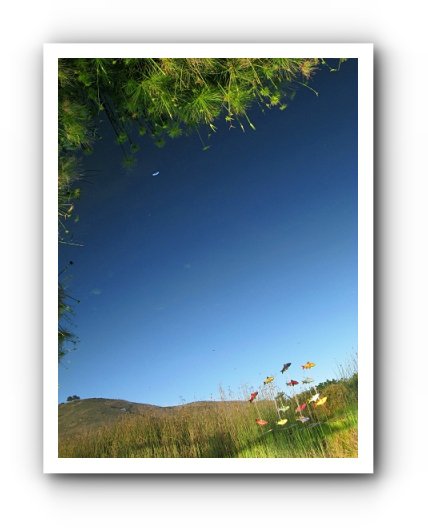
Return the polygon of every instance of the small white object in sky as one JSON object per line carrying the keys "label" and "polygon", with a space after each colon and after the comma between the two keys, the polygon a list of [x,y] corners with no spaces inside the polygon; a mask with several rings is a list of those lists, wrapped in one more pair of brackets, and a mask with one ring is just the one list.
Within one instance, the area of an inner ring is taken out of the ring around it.
{"label": "small white object in sky", "polygon": [[160,171],[154,171],[156,172],[152,173],[152,176],[155,176],[159,175]]}

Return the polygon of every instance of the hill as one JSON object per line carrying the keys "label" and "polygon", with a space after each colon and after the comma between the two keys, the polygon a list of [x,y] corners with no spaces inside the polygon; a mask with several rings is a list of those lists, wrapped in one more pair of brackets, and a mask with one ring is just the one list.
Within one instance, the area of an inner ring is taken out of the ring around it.
{"label": "hill", "polygon": [[260,398],[252,404],[247,401],[200,401],[168,407],[137,403],[119,399],[93,398],[73,401],[59,405],[59,433],[58,452],[60,458],[186,458],[191,457],[214,458],[233,457],[266,458],[345,458],[358,456],[358,377],[356,373],[348,379],[330,380],[323,384],[316,395],[309,388],[286,400],[285,407],[280,409],[273,399]]}
{"label": "hill", "polygon": [[142,416],[158,418],[179,413],[192,414],[198,412],[205,412],[215,407],[224,407],[230,405],[241,405],[246,402],[200,401],[181,405],[164,407],[155,405],[131,402],[125,400],[101,398],[87,398],[59,404],[58,409],[58,424],[60,436],[66,436],[112,425],[121,421],[123,417]]}

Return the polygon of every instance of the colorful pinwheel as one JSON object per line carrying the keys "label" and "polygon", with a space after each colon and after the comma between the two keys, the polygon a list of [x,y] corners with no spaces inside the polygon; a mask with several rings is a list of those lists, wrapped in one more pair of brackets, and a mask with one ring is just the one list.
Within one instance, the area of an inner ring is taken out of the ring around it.
{"label": "colorful pinwheel", "polygon": [[314,395],[309,399],[308,398],[308,403],[315,402],[319,399],[320,396],[319,393],[317,393]]}
{"label": "colorful pinwheel", "polygon": [[249,401],[251,404],[256,397],[257,397],[258,393],[256,390],[255,392],[251,393]]}
{"label": "colorful pinwheel", "polygon": [[272,376],[268,377],[270,376],[266,377],[266,378],[263,383],[266,385],[267,384],[271,383],[274,379],[274,377]]}
{"label": "colorful pinwheel", "polygon": [[285,365],[284,363],[282,370],[281,368],[281,373],[283,373],[288,370],[288,369],[291,365],[291,363],[286,363]]}
{"label": "colorful pinwheel", "polygon": [[287,382],[287,386],[294,386],[298,384],[300,382],[293,380],[289,381],[291,382]]}
{"label": "colorful pinwheel", "polygon": [[319,406],[324,405],[327,400],[327,397],[324,397],[320,399],[315,403],[315,406]]}
{"label": "colorful pinwheel", "polygon": [[314,383],[313,382],[315,381],[311,378],[307,377],[303,379],[302,382],[304,384]]}
{"label": "colorful pinwheel", "polygon": [[277,425],[281,425],[280,426],[284,425],[289,421],[285,418],[283,419],[282,419],[278,421],[277,420]]}
{"label": "colorful pinwheel", "polygon": [[297,407],[295,412],[300,412],[304,410],[307,406],[307,405],[308,404],[304,403],[302,404]]}
{"label": "colorful pinwheel", "polygon": [[282,407],[278,408],[278,411],[283,412],[285,412],[290,409],[290,406],[285,406],[287,407]]}
{"label": "colorful pinwheel", "polygon": [[298,420],[302,423],[304,423],[308,421],[309,421],[310,418],[308,417],[303,416],[299,416],[299,417],[295,419]]}
{"label": "colorful pinwheel", "polygon": [[267,425],[268,423],[268,422],[262,419],[257,419],[255,420],[258,425],[263,426]]}
{"label": "colorful pinwheel", "polygon": [[317,364],[308,361],[305,365],[302,365],[302,368],[305,369],[309,369],[315,366]]}

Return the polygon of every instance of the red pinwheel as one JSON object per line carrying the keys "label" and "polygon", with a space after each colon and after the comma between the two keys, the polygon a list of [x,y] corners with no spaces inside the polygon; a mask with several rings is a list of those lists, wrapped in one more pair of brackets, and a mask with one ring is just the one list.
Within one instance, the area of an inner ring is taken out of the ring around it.
{"label": "red pinwheel", "polygon": [[251,393],[249,401],[250,403],[254,401],[253,400],[257,397],[258,393],[256,390],[255,392]]}
{"label": "red pinwheel", "polygon": [[300,382],[293,380],[289,381],[291,382],[287,382],[287,386],[294,386],[298,384]]}
{"label": "red pinwheel", "polygon": [[264,420],[260,419],[256,419],[256,423],[261,426],[264,426],[268,424],[268,422]]}
{"label": "red pinwheel", "polygon": [[307,406],[307,405],[308,404],[304,403],[300,405],[296,408],[296,412],[300,412],[304,410]]}

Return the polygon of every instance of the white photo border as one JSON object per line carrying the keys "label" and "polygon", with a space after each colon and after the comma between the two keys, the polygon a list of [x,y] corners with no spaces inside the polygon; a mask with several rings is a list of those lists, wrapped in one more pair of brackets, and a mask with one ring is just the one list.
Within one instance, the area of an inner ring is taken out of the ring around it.
{"label": "white photo border", "polygon": [[[218,474],[260,474],[373,473],[373,316],[373,227],[373,43],[321,43],[288,44],[246,43],[234,44],[202,43],[165,43],[159,44],[44,44],[43,85],[43,198],[44,202],[43,217],[43,340],[44,344],[43,359],[43,473],[67,473]],[[297,458],[278,458],[228,459],[216,458],[96,459],[92,458],[72,459],[58,457],[58,422],[57,295],[58,253],[57,218],[58,125],[58,58],[90,58],[114,57],[172,57],[176,58],[199,57],[291,57],[358,58],[358,366],[359,378],[358,401],[358,458]]]}

